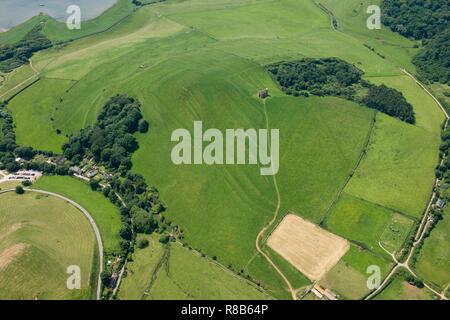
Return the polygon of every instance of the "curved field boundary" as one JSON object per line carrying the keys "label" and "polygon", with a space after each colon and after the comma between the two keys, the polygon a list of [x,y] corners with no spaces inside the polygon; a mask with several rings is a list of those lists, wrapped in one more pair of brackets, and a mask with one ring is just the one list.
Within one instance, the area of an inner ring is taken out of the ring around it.
{"label": "curved field boundary", "polygon": [[[101,280],[100,275],[103,270],[103,245],[100,233],[98,228],[94,220],[88,211],[82,207],[82,206],[70,199],[56,193],[35,189],[26,188],[25,190],[28,191],[48,195],[56,197],[65,201],[69,203],[83,213],[91,225],[94,231],[97,240],[99,252],[98,251],[99,257],[99,272],[97,284],[97,291],[96,296],[97,300],[100,300],[101,294]],[[9,192],[15,192],[15,189],[8,189],[6,190],[1,190],[0,193],[1,194]]]}

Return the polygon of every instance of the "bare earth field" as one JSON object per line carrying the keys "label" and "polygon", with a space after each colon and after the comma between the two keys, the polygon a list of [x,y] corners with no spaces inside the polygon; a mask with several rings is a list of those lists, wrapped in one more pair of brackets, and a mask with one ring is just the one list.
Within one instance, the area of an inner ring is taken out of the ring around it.
{"label": "bare earth field", "polygon": [[319,280],[332,268],[349,249],[349,245],[348,241],[325,230],[310,222],[292,214],[288,214],[281,222],[277,228],[271,235],[268,240],[268,246],[288,261],[301,272],[312,280]]}

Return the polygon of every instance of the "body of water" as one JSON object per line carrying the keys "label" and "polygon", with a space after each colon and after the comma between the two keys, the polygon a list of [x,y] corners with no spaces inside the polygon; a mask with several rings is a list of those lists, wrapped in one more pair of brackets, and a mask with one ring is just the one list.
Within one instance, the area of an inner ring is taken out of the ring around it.
{"label": "body of water", "polygon": [[69,15],[66,12],[68,6],[73,5],[78,5],[81,9],[81,14],[82,20],[88,20],[97,16],[115,4],[118,0],[0,0],[0,30],[4,31],[13,27],[21,23],[42,12],[43,12],[59,20],[65,21]]}

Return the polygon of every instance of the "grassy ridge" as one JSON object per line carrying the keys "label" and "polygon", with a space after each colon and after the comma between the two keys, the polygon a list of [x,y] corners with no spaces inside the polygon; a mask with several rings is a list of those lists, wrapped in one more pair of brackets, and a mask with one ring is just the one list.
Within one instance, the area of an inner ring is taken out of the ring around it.
{"label": "grassy ridge", "polygon": [[360,199],[356,198],[344,193],[341,197],[327,222],[329,229],[334,232],[358,243],[366,245],[368,249],[381,255],[389,258],[379,244],[389,247],[392,253],[400,249],[406,239],[408,232],[412,227],[413,221],[407,217],[400,218],[391,210]]}
{"label": "grassy ridge", "polygon": [[[149,183],[159,187],[163,200],[168,204],[167,218],[182,226],[187,242],[227,265],[231,263],[236,269],[245,268],[277,297],[289,297],[283,282],[259,255],[255,257],[254,239],[261,227],[272,217],[277,201],[271,178],[260,177],[258,167],[205,167],[201,166],[177,167],[170,162],[170,133],[177,128],[191,128],[194,120],[203,120],[205,128],[265,128],[264,105],[254,97],[259,89],[268,87],[272,96],[266,107],[270,127],[281,128],[281,167],[278,180],[281,193],[282,215],[289,210],[318,223],[359,156],[369,127],[372,111],[344,100],[326,98],[290,99],[283,96],[260,64],[303,57],[338,57],[356,65],[365,71],[369,81],[389,81],[408,96],[418,115],[418,128],[378,114],[376,127],[367,154],[346,190],[347,194],[418,217],[427,199],[432,182],[439,138],[437,134],[441,118],[430,100],[418,95],[410,80],[400,76],[400,65],[411,70],[410,55],[414,52],[413,43],[387,31],[369,32],[365,26],[365,14],[355,1],[344,2],[327,1],[339,20],[345,21],[357,9],[352,28],[340,23],[342,30],[337,32],[330,28],[329,17],[310,1],[217,1],[193,0],[161,3],[141,9],[107,32],[71,43],[65,47],[39,53],[33,59],[42,76],[78,80],[64,96],[54,115],[55,126],[70,134],[94,122],[101,107],[108,98],[117,93],[127,93],[136,96],[143,104],[143,114],[152,123],[149,135],[139,137],[140,150],[133,157],[134,169],[144,175]],[[360,296],[364,291],[362,280],[368,263],[389,264],[383,259],[357,250],[340,262],[349,273],[360,279],[358,291],[352,296]],[[35,135],[27,134],[26,129],[32,120],[22,119],[17,122],[18,139],[23,143],[37,146],[42,143],[37,137],[46,135],[46,145],[58,146],[61,138],[46,127],[37,127]],[[114,227],[103,221],[102,237],[114,244]],[[49,119],[51,108],[45,103],[38,102],[37,108]],[[51,187],[55,190],[66,188],[66,180],[55,181]],[[165,291],[175,285],[168,277],[163,276]],[[334,279],[345,279],[347,272],[336,272]],[[15,113],[30,107],[24,104],[14,106]],[[53,38],[64,39],[68,35],[55,31]],[[368,233],[383,230],[366,226]],[[355,230],[350,230],[346,235],[351,238]],[[294,283],[301,283],[301,279],[294,276]],[[371,245],[374,239],[362,239]]]}

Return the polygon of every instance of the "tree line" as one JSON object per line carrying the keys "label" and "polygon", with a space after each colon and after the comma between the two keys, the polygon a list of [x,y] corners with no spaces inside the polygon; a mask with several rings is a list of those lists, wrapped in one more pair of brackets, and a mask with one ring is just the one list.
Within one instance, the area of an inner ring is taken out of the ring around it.
{"label": "tree line", "polygon": [[378,86],[371,84],[362,78],[363,72],[356,67],[342,60],[335,58],[323,58],[319,59],[308,58],[297,61],[284,62],[268,65],[267,69],[272,75],[283,91],[287,94],[295,96],[307,96],[311,95],[322,96],[336,96],[360,103],[411,124],[415,124],[415,116],[412,105],[408,103],[402,93],[396,90],[383,85]]}

